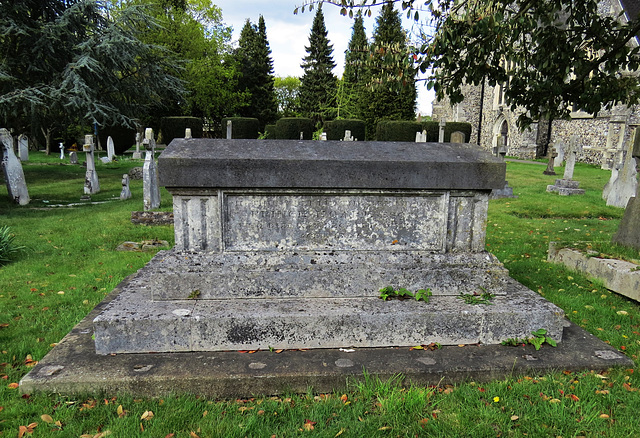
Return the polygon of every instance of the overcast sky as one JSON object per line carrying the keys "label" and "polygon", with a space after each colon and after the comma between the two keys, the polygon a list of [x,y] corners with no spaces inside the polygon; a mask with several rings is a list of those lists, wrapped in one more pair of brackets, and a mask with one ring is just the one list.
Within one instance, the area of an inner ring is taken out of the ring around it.
{"label": "overcast sky", "polygon": [[[239,34],[247,18],[256,25],[260,14],[264,16],[276,76],[302,76],[303,71],[300,66],[305,55],[315,11],[293,14],[294,7],[302,5],[303,0],[213,0],[214,4],[221,8],[224,23],[234,29],[233,40],[237,41]],[[342,77],[344,65],[344,54],[351,36],[353,20],[339,14],[340,7],[324,4],[323,9],[329,40],[333,47],[333,56],[337,67],[333,70],[337,77]],[[419,82],[417,109],[421,114],[431,114],[431,104],[434,95],[427,91],[423,82]],[[368,37],[371,37],[379,9],[373,9],[371,18],[365,17],[365,29]],[[408,29],[412,22],[405,19],[405,15],[401,14],[405,22],[405,28]]]}

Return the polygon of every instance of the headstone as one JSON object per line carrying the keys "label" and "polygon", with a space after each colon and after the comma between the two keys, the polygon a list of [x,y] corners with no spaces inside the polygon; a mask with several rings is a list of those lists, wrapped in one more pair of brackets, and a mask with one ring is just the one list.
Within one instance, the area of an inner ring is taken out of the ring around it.
{"label": "headstone", "polygon": [[439,126],[439,137],[438,142],[440,143],[444,143],[445,134],[446,120],[444,117],[440,119]]}
{"label": "headstone", "polygon": [[89,195],[97,193],[100,191],[100,187],[95,165],[94,148],[94,139],[93,135],[85,135],[85,142],[83,146],[83,151],[86,152],[86,162],[87,166],[86,170],[85,179],[84,194]]}
{"label": "headstone", "polygon": [[465,143],[466,139],[465,133],[464,133],[460,131],[456,131],[451,134],[451,137],[450,142],[453,143]]}
{"label": "headstone", "polygon": [[107,141],[107,156],[109,159],[109,161],[113,161],[115,157],[115,149],[113,140],[111,136],[108,136]]}
{"label": "headstone", "polygon": [[64,145],[61,141],[59,144],[60,153],[60,157],[59,157],[62,161],[65,157],[64,152]]}
{"label": "headstone", "polygon": [[[484,249],[489,190],[504,186],[505,164],[473,145],[447,143],[355,142],[346,147],[340,142],[261,140],[258,148],[253,140],[176,139],[165,150],[158,160],[161,182],[173,196],[175,247],[158,254],[93,321],[97,354],[147,352],[245,350],[276,348],[322,348],[411,346],[429,341],[452,345],[476,343],[496,344],[507,338],[523,338],[542,326],[554,340],[562,339],[565,312],[509,277],[503,265]],[[413,291],[430,288],[433,295],[430,303],[380,300],[380,289],[388,285]],[[481,308],[462,302],[458,295],[484,291],[497,295],[492,305]]]}
{"label": "headstone", "polygon": [[72,151],[71,153],[70,151],[69,158],[70,164],[78,164],[78,158],[77,153],[76,151]]}
{"label": "headstone", "polygon": [[123,174],[122,179],[122,190],[120,196],[120,200],[125,200],[131,198],[132,196],[129,185],[130,181],[129,180],[129,175],[127,174]]}
{"label": "headstone", "polygon": [[18,137],[19,153],[20,161],[25,162],[29,161],[29,141],[27,136],[23,134],[22,134]]}
{"label": "headstone", "polygon": [[148,127],[145,131],[145,138],[144,143],[147,150],[143,170],[143,196],[144,210],[147,211],[158,208],[161,202],[158,179],[158,174],[155,159],[155,142],[152,129]]}
{"label": "headstone", "polygon": [[427,140],[427,135],[426,130],[421,131],[423,132],[416,132],[416,137],[415,141],[418,142],[426,142]]}
{"label": "headstone", "polygon": [[564,172],[563,179],[556,179],[555,184],[547,186],[547,192],[557,192],[561,195],[565,196],[576,195],[580,195],[585,193],[584,189],[579,189],[579,182],[572,179],[576,160],[577,153],[579,152],[578,137],[574,135],[572,136],[568,147],[566,153],[567,158]]}
{"label": "headstone", "polygon": [[[490,199],[513,198],[517,198],[517,196],[513,194],[513,188],[509,186],[509,182],[505,180],[505,183],[503,187],[491,190]],[[497,145],[494,152],[500,159],[503,163],[505,161],[506,149],[502,145],[504,137],[500,135],[497,138]]]}
{"label": "headstone", "polygon": [[345,132],[344,136],[343,141],[354,141],[354,136],[353,138],[352,134],[350,130],[345,130]]}
{"label": "headstone", "polygon": [[[617,232],[613,237],[612,242],[640,250],[640,187],[637,187],[635,196],[631,198],[628,202]],[[636,129],[636,133],[631,154],[635,160],[637,165],[640,165],[640,139],[638,135],[638,129]]]}
{"label": "headstone", "polygon": [[184,138],[188,139],[192,138],[192,135],[191,128],[185,128],[185,136]]}
{"label": "headstone", "polygon": [[135,140],[136,142],[136,150],[133,154],[133,159],[141,159],[142,157],[140,150],[140,145],[142,142],[142,136],[140,132],[136,132]]}
{"label": "headstone", "polygon": [[319,140],[322,141],[326,141],[327,139],[327,134],[326,132],[322,132],[320,135]]}
{"label": "headstone", "polygon": [[30,201],[23,169],[20,161],[15,154],[13,140],[12,136],[7,129],[3,128],[0,131],[0,141],[3,152],[2,159],[2,167],[9,197],[13,201],[21,205],[27,205]]}
{"label": "headstone", "polygon": [[304,134],[301,130],[300,135],[300,140],[303,140],[304,138]]}
{"label": "headstone", "polygon": [[565,157],[565,148],[566,150],[565,143],[562,141],[557,141],[553,143],[553,147],[555,148],[557,154],[555,158],[554,159],[554,164],[553,162],[554,167],[560,167],[563,165]]}
{"label": "headstone", "polygon": [[640,142],[640,129],[635,129],[634,133],[629,138],[626,149],[624,152],[624,160],[622,164],[613,168],[611,178],[603,190],[603,196],[608,206],[613,206],[625,208],[630,199],[636,194],[638,186],[636,165],[636,161],[633,157],[634,145]]}
{"label": "headstone", "polygon": [[226,133],[226,138],[228,139],[232,139],[232,122],[231,120],[227,120]]}
{"label": "headstone", "polygon": [[543,174],[548,175],[556,175],[556,172],[554,171],[555,159],[558,155],[555,148],[551,147],[549,147],[548,156],[548,162],[547,167],[543,173]]}

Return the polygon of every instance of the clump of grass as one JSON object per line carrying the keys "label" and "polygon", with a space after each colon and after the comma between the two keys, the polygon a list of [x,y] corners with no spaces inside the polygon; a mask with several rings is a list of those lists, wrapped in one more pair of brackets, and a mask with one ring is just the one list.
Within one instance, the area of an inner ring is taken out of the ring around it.
{"label": "clump of grass", "polygon": [[26,249],[26,247],[16,244],[16,237],[11,231],[10,226],[0,226],[0,266],[10,262],[15,258],[18,254]]}

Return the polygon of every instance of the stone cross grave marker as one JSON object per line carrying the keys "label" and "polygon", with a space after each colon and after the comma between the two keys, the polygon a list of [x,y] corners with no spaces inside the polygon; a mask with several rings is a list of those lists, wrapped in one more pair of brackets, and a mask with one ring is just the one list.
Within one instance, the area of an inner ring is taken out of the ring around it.
{"label": "stone cross grave marker", "polygon": [[612,174],[610,179],[603,189],[603,197],[606,201],[606,205],[625,208],[630,198],[636,195],[638,186],[636,165],[636,161],[633,157],[633,151],[635,143],[640,141],[640,130],[636,128],[633,133],[629,138],[624,153],[624,159],[622,164],[617,164],[612,170]]}
{"label": "stone cross grave marker", "polygon": [[125,200],[131,198],[132,196],[129,185],[130,183],[129,175],[127,174],[123,174],[122,179],[122,190],[120,194],[120,198],[121,200]]}
{"label": "stone cross grave marker", "polygon": [[107,156],[109,159],[109,161],[113,161],[115,157],[115,151],[114,142],[111,136],[108,136],[107,141]]}
{"label": "stone cross grave marker", "polygon": [[580,195],[585,193],[584,189],[579,189],[579,182],[572,179],[576,160],[580,148],[578,144],[578,136],[572,135],[566,153],[566,161],[563,179],[556,179],[555,184],[547,186],[547,192],[557,192],[561,195],[565,196],[576,195]]}
{"label": "stone cross grave marker", "polygon": [[145,131],[145,136],[144,143],[147,149],[143,169],[143,196],[144,210],[147,211],[158,208],[160,206],[161,200],[159,188],[157,167],[155,161],[155,141],[152,128],[147,128]]}
{"label": "stone cross grave marker", "polygon": [[445,135],[446,120],[444,117],[440,120],[439,125],[439,137],[438,142],[440,143],[444,143]]}
{"label": "stone cross grave marker", "polygon": [[547,167],[543,173],[543,174],[548,175],[556,175],[556,172],[554,171],[555,159],[558,155],[556,150],[550,143],[549,147],[548,156],[548,162]]}
{"label": "stone cross grave marker", "polygon": [[100,187],[95,165],[94,146],[94,136],[89,134],[90,135],[85,135],[85,142],[83,146],[83,150],[86,154],[86,161],[87,167],[86,169],[84,191],[85,195],[89,195],[97,193],[100,191]]}
{"label": "stone cross grave marker", "polygon": [[555,158],[554,159],[554,164],[553,162],[554,167],[560,167],[563,165],[565,157],[565,148],[566,150],[565,143],[562,141],[557,141],[553,143],[553,148],[555,148],[557,154]]}
{"label": "stone cross grave marker", "polygon": [[140,150],[140,145],[142,142],[142,136],[140,132],[136,132],[135,138],[136,146],[136,150],[133,154],[133,159],[141,159],[142,156]]}
{"label": "stone cross grave marker", "polygon": [[59,144],[60,153],[60,157],[58,157],[62,160],[66,159],[65,158],[64,152],[65,148],[63,143],[61,141]]}
{"label": "stone cross grave marker", "polygon": [[13,140],[12,136],[7,129],[3,128],[0,131],[0,140],[3,151],[2,163],[2,167],[10,199],[20,205],[27,205],[30,201],[22,164],[15,154]]}
{"label": "stone cross grave marker", "polygon": [[22,134],[18,137],[19,153],[20,161],[25,162],[29,161],[29,140],[27,136],[23,134]]}
{"label": "stone cross grave marker", "polygon": [[354,136],[353,138],[352,134],[350,130],[345,130],[343,141],[354,141]]}
{"label": "stone cross grave marker", "polygon": [[[456,131],[451,134],[451,137],[450,142],[453,143],[465,143],[466,139],[465,133],[464,133],[460,131]],[[425,133],[426,135],[426,131],[422,131]],[[426,138],[425,136],[425,140],[426,142]]]}

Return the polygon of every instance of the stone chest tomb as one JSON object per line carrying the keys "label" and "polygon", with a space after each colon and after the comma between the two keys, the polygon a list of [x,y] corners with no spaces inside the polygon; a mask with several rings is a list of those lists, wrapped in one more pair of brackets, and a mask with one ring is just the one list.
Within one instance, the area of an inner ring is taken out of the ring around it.
{"label": "stone chest tomb", "polygon": [[[445,344],[497,343],[508,338],[524,337],[543,327],[554,340],[562,339],[563,311],[510,278],[499,261],[484,250],[488,200],[491,190],[504,187],[505,163],[470,144],[371,142],[175,139],[159,158],[160,181],[174,197],[175,248],[160,253],[122,287],[122,292],[94,321],[96,352],[101,353],[243,350],[247,349],[409,346],[434,342]],[[429,288],[433,295],[428,303],[413,301],[381,301],[378,290],[388,285],[413,290]],[[496,295],[492,305],[468,305],[458,296],[486,291]]]}

